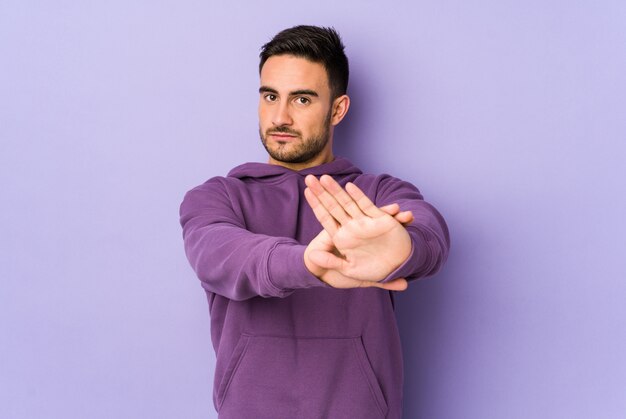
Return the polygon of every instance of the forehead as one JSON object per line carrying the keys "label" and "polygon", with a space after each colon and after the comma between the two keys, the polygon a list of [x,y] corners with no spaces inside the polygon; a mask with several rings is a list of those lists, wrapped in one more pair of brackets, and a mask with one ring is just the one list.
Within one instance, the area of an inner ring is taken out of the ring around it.
{"label": "forehead", "polygon": [[277,55],[269,58],[265,63],[262,68],[260,76],[261,85],[270,87],[280,90],[312,89],[321,92],[329,89],[328,78],[324,66],[320,63],[310,61],[304,58],[298,57],[291,55]]}

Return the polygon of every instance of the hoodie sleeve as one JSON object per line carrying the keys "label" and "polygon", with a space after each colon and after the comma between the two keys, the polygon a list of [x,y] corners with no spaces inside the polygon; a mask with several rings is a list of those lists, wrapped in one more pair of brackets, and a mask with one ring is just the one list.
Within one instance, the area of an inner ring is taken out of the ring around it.
{"label": "hoodie sleeve", "polygon": [[381,282],[385,282],[397,278],[405,278],[409,281],[432,275],[439,271],[447,259],[450,243],[448,228],[441,214],[431,205],[425,201],[417,188],[409,183],[384,174],[378,185],[376,196],[376,205],[380,207],[386,205],[394,203],[399,204],[401,211],[411,210],[415,220],[406,227],[412,242],[412,250],[409,257],[404,263]]}
{"label": "hoodie sleeve", "polygon": [[245,300],[256,296],[269,297],[284,297],[290,294],[296,289],[326,285],[307,270],[303,262],[304,246],[293,239],[253,233],[247,230],[242,216],[235,211],[221,178],[214,178],[186,193],[180,208],[180,222],[183,229],[183,237],[186,256],[201,282],[204,289],[234,300]]}

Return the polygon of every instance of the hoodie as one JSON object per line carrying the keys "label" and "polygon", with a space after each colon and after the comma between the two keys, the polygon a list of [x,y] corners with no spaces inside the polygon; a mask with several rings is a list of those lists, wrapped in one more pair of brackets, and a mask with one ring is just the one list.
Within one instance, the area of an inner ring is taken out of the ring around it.
{"label": "hoodie", "polygon": [[186,193],[180,208],[185,252],[207,295],[211,322],[211,337],[217,360],[214,379],[213,401],[220,418],[401,418],[403,374],[401,346],[394,313],[392,292],[376,288],[338,290],[325,284],[306,269],[303,259],[305,247],[322,229],[304,197],[306,175],[331,175],[339,184],[354,183],[379,207],[393,203],[413,212],[414,221],[406,227],[412,241],[411,255],[398,269],[382,281],[400,277],[411,280],[435,274],[446,260],[449,246],[449,234],[444,220],[434,207],[424,201],[419,191],[411,184],[388,175],[364,174],[346,159],[337,158],[332,162],[300,171],[262,163],[246,163],[235,168],[225,177],[215,177]]}

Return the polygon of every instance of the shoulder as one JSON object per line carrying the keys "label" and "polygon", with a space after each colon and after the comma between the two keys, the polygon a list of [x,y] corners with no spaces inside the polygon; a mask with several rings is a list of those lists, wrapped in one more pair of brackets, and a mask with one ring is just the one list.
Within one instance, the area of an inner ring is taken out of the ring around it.
{"label": "shoulder", "polygon": [[225,193],[228,187],[229,179],[225,177],[221,176],[216,176],[209,179],[203,183],[199,185],[194,187],[185,193],[184,201],[191,198],[208,194],[221,194]]}
{"label": "shoulder", "polygon": [[244,186],[242,180],[231,177],[216,176],[209,179],[203,183],[187,191],[184,196],[180,207],[181,213],[202,209],[230,206],[232,205],[232,197]]}
{"label": "shoulder", "polygon": [[384,173],[382,174],[363,174],[358,177],[352,182],[361,189],[378,205],[385,205],[389,200],[408,199],[424,199],[416,186],[409,182],[388,174]]}

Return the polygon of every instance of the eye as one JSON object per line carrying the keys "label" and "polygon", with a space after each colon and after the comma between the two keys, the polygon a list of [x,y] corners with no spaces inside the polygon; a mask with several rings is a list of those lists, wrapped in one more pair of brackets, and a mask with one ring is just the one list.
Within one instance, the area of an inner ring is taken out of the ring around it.
{"label": "eye", "polygon": [[297,97],[296,100],[297,103],[302,105],[306,105],[310,103],[311,102],[309,98],[301,96],[302,97]]}
{"label": "eye", "polygon": [[277,96],[274,94],[269,93],[264,96],[265,100],[269,102],[273,102],[277,100]]}

